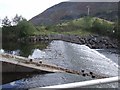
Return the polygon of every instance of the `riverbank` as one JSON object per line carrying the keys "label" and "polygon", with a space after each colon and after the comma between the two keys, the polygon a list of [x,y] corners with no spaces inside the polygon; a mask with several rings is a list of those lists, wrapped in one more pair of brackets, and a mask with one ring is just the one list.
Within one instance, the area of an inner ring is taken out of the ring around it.
{"label": "riverbank", "polygon": [[76,35],[71,35],[67,34],[69,35],[59,34],[52,34],[50,35],[44,35],[34,36],[30,36],[26,38],[18,39],[19,43],[21,41],[28,42],[32,42],[36,43],[34,42],[47,41],[58,40],[62,40],[64,41],[78,44],[83,45],[83,44],[93,49],[104,49],[108,48],[106,49],[111,48],[118,48],[118,41],[116,39],[112,39],[108,37],[104,36],[106,37],[103,36],[95,35],[82,36]]}

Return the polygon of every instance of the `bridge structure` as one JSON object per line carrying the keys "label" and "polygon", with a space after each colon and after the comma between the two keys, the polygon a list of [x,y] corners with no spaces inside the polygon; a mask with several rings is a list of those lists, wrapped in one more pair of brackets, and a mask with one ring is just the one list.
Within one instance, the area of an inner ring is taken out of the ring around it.
{"label": "bridge structure", "polygon": [[99,75],[92,72],[86,72],[85,74],[84,70],[79,71],[75,70],[73,70],[59,66],[53,64],[49,64],[41,60],[39,60],[31,59],[19,56],[9,54],[5,53],[1,53],[3,54],[0,54],[0,63],[2,66],[2,73],[17,72],[17,73],[20,72],[24,73],[25,72],[49,72],[47,73],[52,72],[50,73],[54,72],[52,73],[56,72],[63,73],[68,73],[72,74],[81,75],[85,77],[86,76],[93,78],[101,79],[102,78],[106,78],[108,77],[104,75],[104,76]]}

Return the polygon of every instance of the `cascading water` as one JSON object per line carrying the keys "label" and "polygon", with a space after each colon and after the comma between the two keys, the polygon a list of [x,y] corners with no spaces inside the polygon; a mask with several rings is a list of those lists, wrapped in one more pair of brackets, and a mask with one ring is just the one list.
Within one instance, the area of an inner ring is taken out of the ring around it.
{"label": "cascading water", "polygon": [[[52,61],[58,65],[62,64],[61,63],[65,65],[61,65],[69,68],[78,70],[83,69],[91,71],[96,73],[103,74],[109,76],[114,76],[118,75],[118,64],[114,62],[110,59],[106,57],[102,54],[99,53],[99,52],[84,45],[82,45],[74,44],[62,41],[55,41],[51,43],[50,49],[53,50],[50,52],[55,51],[59,52],[57,53],[56,54],[60,53],[59,54],[59,56],[55,59]],[[54,61],[58,61],[56,60],[60,60],[58,62],[60,63],[57,63]],[[53,54],[52,52],[51,54]],[[63,62],[65,63],[62,63]]]}
{"label": "cascading water", "polygon": [[35,49],[33,53],[31,54],[33,55],[29,55],[28,58],[33,59],[41,59],[45,58],[46,55],[45,52],[38,49]]}

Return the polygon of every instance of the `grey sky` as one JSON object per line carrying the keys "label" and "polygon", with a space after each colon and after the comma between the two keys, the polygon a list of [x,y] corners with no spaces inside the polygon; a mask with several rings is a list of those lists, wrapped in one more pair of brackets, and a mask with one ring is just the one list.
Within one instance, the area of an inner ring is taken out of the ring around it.
{"label": "grey sky", "polygon": [[31,18],[38,14],[39,14],[48,8],[54,5],[64,1],[68,1],[66,0],[0,0],[0,19],[2,19],[6,16],[8,16],[8,18],[13,18],[16,14],[21,15],[27,19],[29,20]]}

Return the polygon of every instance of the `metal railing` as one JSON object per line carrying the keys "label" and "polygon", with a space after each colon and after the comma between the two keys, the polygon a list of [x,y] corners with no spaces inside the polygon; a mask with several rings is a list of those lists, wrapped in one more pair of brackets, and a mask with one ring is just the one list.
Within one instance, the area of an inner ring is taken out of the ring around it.
{"label": "metal railing", "polygon": [[112,77],[108,78],[98,79],[86,81],[78,82],[66,84],[56,85],[52,86],[40,87],[41,88],[50,88],[48,89],[53,88],[79,88],[85,86],[89,86],[102,84],[111,83],[120,81],[120,76],[115,76],[117,77]]}

